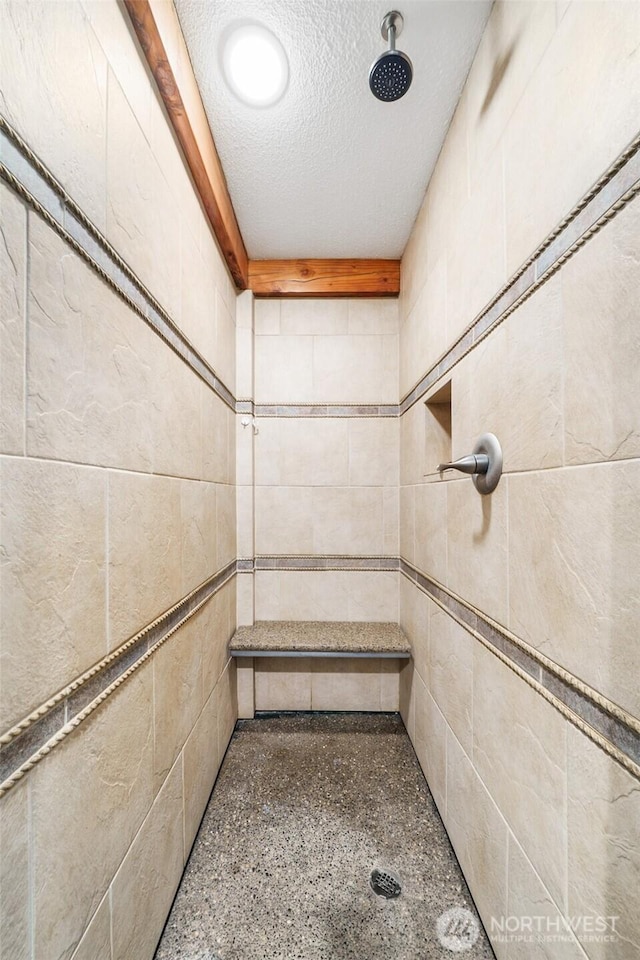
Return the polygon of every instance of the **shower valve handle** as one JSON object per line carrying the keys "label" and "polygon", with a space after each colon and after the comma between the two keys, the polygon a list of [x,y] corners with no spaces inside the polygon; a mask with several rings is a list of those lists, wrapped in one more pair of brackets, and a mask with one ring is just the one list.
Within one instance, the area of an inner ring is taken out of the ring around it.
{"label": "shower valve handle", "polygon": [[437,468],[438,472],[442,472],[446,470],[455,469],[467,474],[486,474],[489,467],[489,457],[485,454],[473,454],[462,457],[454,462],[439,464]]}

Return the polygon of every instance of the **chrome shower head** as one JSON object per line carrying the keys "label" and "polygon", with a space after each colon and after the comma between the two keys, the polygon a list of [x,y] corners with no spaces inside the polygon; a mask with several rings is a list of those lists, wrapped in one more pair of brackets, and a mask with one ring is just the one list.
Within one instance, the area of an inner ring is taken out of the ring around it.
{"label": "chrome shower head", "polygon": [[403,16],[397,11],[391,11],[384,16],[381,26],[381,33],[384,39],[389,41],[389,49],[379,56],[373,64],[369,73],[369,87],[376,98],[382,101],[394,101],[403,97],[411,85],[413,74],[411,59],[404,53],[395,49],[395,41],[403,29]]}

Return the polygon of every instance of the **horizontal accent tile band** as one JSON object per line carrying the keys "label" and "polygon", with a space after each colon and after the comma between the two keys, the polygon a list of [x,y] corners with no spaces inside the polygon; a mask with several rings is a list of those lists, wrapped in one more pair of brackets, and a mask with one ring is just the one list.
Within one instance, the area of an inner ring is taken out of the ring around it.
{"label": "horizontal accent tile band", "polygon": [[0,114],[0,177],[74,249],[84,260],[161,338],[226,405],[235,411],[235,398],[228,388],[133,271],[34,153]]}
{"label": "horizontal accent tile band", "polygon": [[601,747],[604,740],[612,749],[608,751],[633,774],[640,778],[640,722],[583,682],[470,605],[461,600],[440,584],[400,558],[400,572],[435,601],[458,622],[483,639],[487,648],[496,652],[527,675],[534,682],[598,735],[594,740]]}
{"label": "horizontal accent tile band", "polygon": [[256,417],[267,418],[326,418],[399,417],[400,406],[395,404],[288,404],[256,404],[254,409]]}
{"label": "horizontal accent tile band", "polygon": [[0,737],[0,798],[87,717],[166,641],[175,633],[236,574],[236,560],[227,565],[145,627],[88,671],[81,675],[56,695]]}
{"label": "horizontal accent tile band", "polygon": [[282,657],[293,658],[317,658],[382,659],[410,659],[411,654],[400,652],[383,653],[377,652],[355,653],[351,652],[317,651],[302,650],[298,651],[288,651],[245,650],[232,652],[232,658],[248,657],[257,659],[262,658]]}
{"label": "horizontal accent tile band", "polygon": [[[396,557],[374,556],[255,556],[254,561],[254,571],[339,571],[343,570],[356,571],[391,572],[400,570],[400,560]],[[242,572],[247,572],[245,567]],[[244,564],[248,561],[240,561]]]}
{"label": "horizontal accent tile band", "polygon": [[486,336],[498,326],[544,283],[594,235],[636,196],[640,193],[640,135],[629,146],[608,169],[599,180],[514,274],[498,293],[481,311],[445,354],[441,356],[418,382],[401,400],[400,415],[404,414]]}

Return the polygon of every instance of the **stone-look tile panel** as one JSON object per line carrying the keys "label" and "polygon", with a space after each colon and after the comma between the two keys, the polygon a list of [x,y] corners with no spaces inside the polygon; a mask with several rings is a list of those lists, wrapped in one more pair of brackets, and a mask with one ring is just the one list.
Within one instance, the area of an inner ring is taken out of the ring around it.
{"label": "stone-look tile panel", "polygon": [[396,620],[398,615],[398,574],[394,572],[332,571],[328,572],[260,571],[255,574],[256,620],[309,620],[332,621],[346,620],[373,622]]}
{"label": "stone-look tile panel", "polygon": [[399,586],[400,609],[399,620],[402,629],[410,641],[414,666],[425,684],[430,684],[429,671],[430,662],[429,651],[430,610],[431,601],[427,596],[405,577],[401,575]]}
{"label": "stone-look tile panel", "polygon": [[640,456],[640,392],[638,388],[638,358],[640,354],[640,326],[638,322],[638,304],[640,300],[640,255],[638,241],[640,233],[640,199],[636,199],[566,264],[561,273],[564,315],[565,381],[565,462],[573,464]]}
{"label": "stone-look tile panel", "polygon": [[395,419],[353,419],[348,421],[349,462],[348,485],[383,486],[387,487],[398,484],[399,446],[400,423]]}
{"label": "stone-look tile panel", "polygon": [[71,960],[111,960],[111,907],[110,894],[107,893],[98,907],[85,932],[76,950],[73,954]]}
{"label": "stone-look tile panel", "polygon": [[164,782],[193,726],[203,706],[202,663],[202,653],[203,637],[198,620],[194,618],[188,622],[157,651],[152,660],[154,684],[154,773],[156,790]]}
{"label": "stone-look tile panel", "polygon": [[117,80],[111,71],[109,77],[107,160],[108,191],[106,236],[178,325],[181,316],[180,263],[180,227],[179,208]]}
{"label": "stone-look tile panel", "polygon": [[217,561],[216,485],[205,481],[185,481],[180,482],[180,502],[182,543],[181,547],[182,565],[182,592],[184,596],[222,567]]}
{"label": "stone-look tile panel", "polygon": [[507,483],[505,477],[490,496],[482,496],[476,490],[470,477],[447,482],[448,509],[448,528],[447,585],[454,592],[500,622],[505,623],[507,615],[507,563]]}
{"label": "stone-look tile panel", "polygon": [[640,915],[637,909],[637,892],[640,887],[640,783],[580,733],[569,726],[568,739],[567,815],[568,820],[568,915],[618,917],[616,928],[618,939],[613,943],[599,942],[585,946],[591,960],[606,960],[610,957],[634,957],[640,950]]}
{"label": "stone-look tile panel", "polygon": [[313,669],[313,662],[310,658],[294,657],[290,658],[284,657],[271,658],[261,657],[255,661],[255,710],[310,710],[312,705],[311,696],[311,673]]}
{"label": "stone-look tile panel", "polygon": [[404,396],[448,347],[446,319],[446,294],[447,262],[446,251],[443,249],[428,272],[426,281],[411,312],[402,327],[402,347],[400,353],[400,395]]}
{"label": "stone-look tile panel", "polygon": [[[504,138],[508,271],[513,272],[570,210],[637,134],[640,58],[637,38],[640,31],[640,10],[635,3],[579,3],[569,5],[510,119]],[[588,149],[576,150],[576,143],[585,142],[585,133],[588,137]],[[590,55],[585,63],[584,52],[588,47]]]}
{"label": "stone-look tile panel", "polygon": [[[447,831],[488,934],[491,940],[491,918],[506,916],[507,892],[507,854],[508,828],[495,802],[466,753],[449,729],[447,736],[447,800],[446,817]],[[497,956],[509,957],[504,951]]]}
{"label": "stone-look tile panel", "polygon": [[318,337],[313,337],[313,398],[314,402],[394,404],[398,402],[398,335],[393,335]]}
{"label": "stone-look tile panel", "polygon": [[279,332],[283,335],[320,335],[324,336],[345,334],[349,331],[350,301],[346,299],[312,298],[308,299],[282,299],[280,303],[280,327]]}
{"label": "stone-look tile panel", "polygon": [[26,240],[27,216],[25,207],[7,186],[0,184],[0,451],[12,454],[24,453],[25,384],[24,379],[25,355],[25,293],[27,244]]}
{"label": "stone-look tile panel", "polygon": [[447,582],[447,486],[443,483],[426,483],[415,486],[415,514],[414,521],[415,543],[415,566],[444,584]]}
{"label": "stone-look tile panel", "polygon": [[29,319],[27,448],[30,454],[149,471],[154,463],[153,402],[154,390],[152,365],[167,350],[147,327],[45,222],[33,213],[29,218]]}
{"label": "stone-look tile panel", "polygon": [[474,191],[460,213],[456,234],[450,238],[447,250],[447,330],[448,340],[451,345],[474,317],[500,288],[507,278],[505,262],[505,236],[502,157],[498,155],[490,159],[483,170],[481,189]]}
{"label": "stone-look tile panel", "polygon": [[256,299],[254,305],[254,327],[256,336],[280,335],[280,326],[281,308],[283,301],[279,299]]}
{"label": "stone-look tile panel", "polygon": [[473,678],[473,760],[476,770],[546,886],[560,907],[564,908],[566,881],[566,749],[567,723],[544,699],[477,642],[474,649]]}
{"label": "stone-look tile panel", "polygon": [[31,949],[30,934],[31,924],[29,878],[29,783],[23,779],[2,801],[2,817],[0,823],[0,896],[2,903],[0,914],[0,955],[3,960],[31,960]]}
{"label": "stone-look tile panel", "polygon": [[634,715],[640,715],[640,690],[636,681],[640,670],[640,649],[627,638],[634,636],[640,617],[640,596],[637,589],[640,567],[640,532],[637,506],[640,498],[640,462],[630,461],[524,475],[509,479],[509,566],[510,628],[518,635]]}
{"label": "stone-look tile panel", "polygon": [[229,306],[220,291],[216,290],[215,300],[216,308],[216,316],[214,358],[213,367],[234,395],[237,395],[236,386],[236,337],[235,314],[235,302]]}
{"label": "stone-look tile panel", "polygon": [[399,491],[398,486],[384,487],[382,491],[383,530],[382,535],[382,555],[386,557],[397,557],[399,553]]}
{"label": "stone-look tile panel", "polygon": [[453,374],[453,458],[470,453],[477,438],[488,431],[494,433],[502,445],[505,471],[509,472],[561,465],[563,461],[563,423],[562,408],[563,366],[561,278],[557,276],[542,287],[467,357]]}
{"label": "stone-look tile panel", "polygon": [[[393,677],[398,678],[398,663],[394,661],[344,658],[333,660],[321,658],[311,661],[311,710],[359,710],[364,711],[397,710],[399,705],[399,688],[393,697]],[[385,695],[385,707],[382,703],[384,689]],[[391,693],[391,705],[389,703]]]}
{"label": "stone-look tile panel", "polygon": [[151,417],[154,435],[154,468],[156,472],[170,475],[197,478],[202,477],[203,448],[206,437],[202,426],[200,392],[202,384],[192,370],[171,350],[166,347],[156,338],[157,345],[153,365],[153,406]]}
{"label": "stone-look tile panel", "polygon": [[399,522],[399,535],[400,555],[410,563],[415,564],[415,555],[416,541],[415,528],[416,496],[417,486],[401,486],[399,496],[399,507],[400,511]]}
{"label": "stone-look tile panel", "polygon": [[183,756],[184,774],[184,832],[185,860],[188,855],[194,840],[215,780],[221,760],[218,750],[217,727],[217,695],[215,690],[209,697],[191,733],[184,746]]}
{"label": "stone-look tile panel", "polygon": [[429,652],[429,669],[430,691],[451,728],[467,754],[471,755],[473,746],[472,729],[473,682],[473,648],[476,642],[465,629],[434,603],[430,601]]}
{"label": "stone-look tile panel", "polygon": [[2,38],[0,111],[27,142],[86,213],[101,230],[105,226],[107,61],[79,4],[24,3],[19,2],[2,3],[0,13],[0,34]]}
{"label": "stone-look tile panel", "polygon": [[251,574],[240,576],[237,580],[236,584],[237,598],[237,609],[236,613],[238,626],[252,625],[255,621],[254,584],[254,576]]}
{"label": "stone-look tile panel", "polygon": [[251,558],[255,554],[254,531],[254,511],[253,506],[254,490],[253,486],[246,485],[240,486],[236,486],[237,540],[237,555],[242,558]]}
{"label": "stone-look tile panel", "polygon": [[34,956],[69,960],[151,805],[153,798],[153,772],[152,671],[144,668],[111,696],[85,723],[82,730],[63,741],[57,749],[31,772],[34,864],[35,932]]}
{"label": "stone-look tile panel", "polygon": [[101,471],[67,465],[26,460],[1,459],[0,471],[3,499],[1,520],[3,562],[0,568],[0,581],[3,600],[1,616],[1,730],[9,727],[106,654],[105,516],[106,500],[106,478]]}
{"label": "stone-look tile panel", "polygon": [[414,742],[417,755],[437,806],[444,819],[447,800],[447,723],[420,676],[415,673],[412,692],[414,725]]}
{"label": "stone-look tile panel", "polygon": [[314,403],[313,376],[313,338],[309,336],[268,336],[256,335],[255,340],[255,366],[254,399],[256,403]]}
{"label": "stone-look tile panel", "polygon": [[230,658],[216,688],[216,692],[218,707],[217,714],[218,754],[221,759],[223,758],[232,735],[238,718],[237,697],[236,665],[234,660]]}
{"label": "stone-look tile panel", "polygon": [[184,863],[183,842],[183,796],[182,757],[180,757],[166,779],[113,881],[111,889],[113,943],[113,960],[152,960],[159,939],[176,890],[180,880]]}
{"label": "stone-look tile panel", "polygon": [[[533,949],[540,960],[584,960],[585,954],[569,929],[565,929],[565,923],[560,911],[514,837],[510,832],[507,870],[508,882],[506,916],[518,918],[519,929],[510,933],[503,929],[502,934],[506,939],[498,943],[494,940],[494,947],[499,957],[503,955],[510,960],[530,960]],[[534,918],[531,931],[525,930],[528,918]],[[591,944],[585,947],[591,956]]]}
{"label": "stone-look tile panel", "polygon": [[217,541],[216,545],[217,561],[217,569],[221,569],[236,558],[236,510],[235,487],[231,484],[223,484],[217,486],[216,497],[216,525]]}
{"label": "stone-look tile panel", "polygon": [[109,609],[110,646],[114,648],[181,598],[181,550],[180,481],[166,477],[110,472],[109,477]]}
{"label": "stone-look tile panel", "polygon": [[433,457],[429,455],[426,446],[426,426],[429,415],[422,403],[418,402],[403,415],[400,421],[400,448],[401,452],[400,475],[400,483],[405,484],[413,484],[422,483],[426,474],[434,471],[438,461],[431,463]]}
{"label": "stone-look tile panel", "polygon": [[235,595],[233,583],[228,583],[212,597],[192,619],[191,623],[202,639],[202,661],[203,699],[208,699],[224,669],[228,659],[227,645],[235,629]]}
{"label": "stone-look tile panel", "polygon": [[365,298],[361,299],[349,299],[345,301],[348,305],[348,335],[391,335],[399,333],[399,316],[398,301],[394,299],[376,299]]}
{"label": "stone-look tile panel", "polygon": [[255,477],[257,485],[316,486],[345,486],[349,485],[350,422],[346,420],[328,419],[261,418],[258,425],[259,433],[255,441]]}
{"label": "stone-look tile panel", "polygon": [[231,483],[234,476],[234,464],[231,459],[232,440],[231,433],[235,434],[235,414],[205,385],[201,383],[202,449],[202,479],[222,483]]}

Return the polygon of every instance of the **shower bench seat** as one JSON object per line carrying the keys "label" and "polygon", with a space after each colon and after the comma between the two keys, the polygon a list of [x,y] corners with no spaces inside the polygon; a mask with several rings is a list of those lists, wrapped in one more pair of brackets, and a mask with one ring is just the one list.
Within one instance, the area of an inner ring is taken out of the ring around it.
{"label": "shower bench seat", "polygon": [[229,644],[229,654],[236,659],[239,717],[252,718],[257,710],[397,710],[398,706],[400,667],[412,656],[409,641],[397,623],[260,621],[253,625],[238,627]]}

